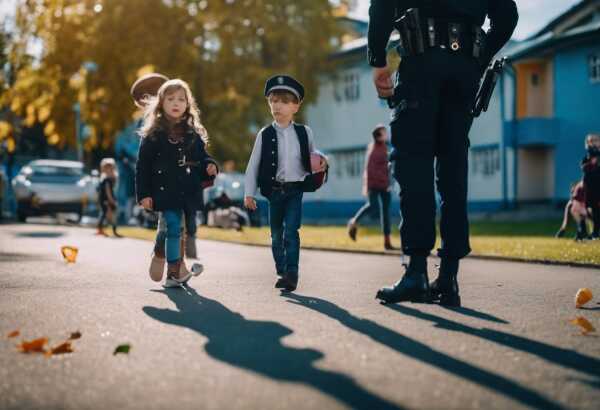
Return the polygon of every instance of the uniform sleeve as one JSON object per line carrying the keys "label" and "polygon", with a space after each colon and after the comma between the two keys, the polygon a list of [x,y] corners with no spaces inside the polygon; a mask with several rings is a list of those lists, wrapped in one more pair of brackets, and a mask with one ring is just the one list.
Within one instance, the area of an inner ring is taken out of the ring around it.
{"label": "uniform sleeve", "polygon": [[260,163],[262,150],[262,129],[257,135],[253,149],[246,169],[245,178],[245,191],[244,195],[247,197],[255,197],[257,188],[257,183]]}
{"label": "uniform sleeve", "polygon": [[151,188],[152,166],[154,147],[149,137],[143,137],[140,144],[138,159],[136,163],[135,181],[136,195],[138,204],[143,199],[147,197],[151,197]]}
{"label": "uniform sleeve", "polygon": [[397,6],[395,1],[387,0],[371,0],[369,11],[368,42],[368,61],[371,66],[376,67],[385,67],[387,63],[386,50],[389,39],[392,32]]}
{"label": "uniform sleeve", "polygon": [[516,4],[514,0],[492,0],[489,4],[488,16],[490,20],[490,28],[487,33],[487,56],[486,66],[511,37],[517,24],[519,18]]}

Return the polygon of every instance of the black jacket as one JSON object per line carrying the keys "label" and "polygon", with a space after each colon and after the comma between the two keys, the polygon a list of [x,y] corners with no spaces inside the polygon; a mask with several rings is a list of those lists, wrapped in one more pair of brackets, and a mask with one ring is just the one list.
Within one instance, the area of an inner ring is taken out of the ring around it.
{"label": "black jacket", "polygon": [[473,24],[483,25],[487,15],[490,19],[490,28],[487,33],[485,54],[482,58],[482,65],[486,65],[511,37],[518,20],[517,8],[514,0],[372,0],[369,11],[368,50],[369,64],[374,67],[384,67],[386,63],[386,47],[393,28],[394,22],[410,8],[418,8],[424,11],[422,15],[447,19],[457,18],[458,22],[466,20]]}
{"label": "black jacket", "polygon": [[[206,173],[206,168],[209,163],[217,164],[206,152],[204,143],[200,136],[192,130],[185,133],[183,141],[178,144],[173,144],[168,141],[167,133],[159,130],[146,137],[143,137],[140,145],[138,159],[136,166],[136,194],[138,202],[147,197],[151,197],[153,201],[153,210],[157,211],[185,209],[199,209],[203,206],[202,195],[202,183],[214,179]],[[185,155],[185,161],[193,165],[179,166]]]}

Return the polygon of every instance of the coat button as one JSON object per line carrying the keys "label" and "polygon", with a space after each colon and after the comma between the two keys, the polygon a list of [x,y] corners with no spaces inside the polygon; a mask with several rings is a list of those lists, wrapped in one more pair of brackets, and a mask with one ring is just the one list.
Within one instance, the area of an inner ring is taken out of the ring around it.
{"label": "coat button", "polygon": [[272,154],[275,154],[275,151],[272,151]]}
{"label": "coat button", "polygon": [[162,174],[162,170],[160,170],[159,169],[158,174]]}
{"label": "coat button", "polygon": [[272,166],[275,166],[275,163],[272,163]]}
{"label": "coat button", "polygon": [[275,142],[275,139],[272,139],[272,142]]}
{"label": "coat button", "polygon": [[162,185],[160,188],[161,191],[164,191],[164,187]]}
{"label": "coat button", "polygon": [[272,177],[272,180],[275,180],[275,177]]}

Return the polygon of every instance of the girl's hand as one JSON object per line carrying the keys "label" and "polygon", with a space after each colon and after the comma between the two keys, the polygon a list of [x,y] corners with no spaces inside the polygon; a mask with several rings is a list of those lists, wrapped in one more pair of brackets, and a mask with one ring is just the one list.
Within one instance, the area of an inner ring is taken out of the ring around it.
{"label": "girl's hand", "polygon": [[147,198],[143,198],[140,202],[140,204],[144,209],[148,210],[152,210],[153,206],[153,201],[151,197],[145,197]]}
{"label": "girl's hand", "polygon": [[208,175],[211,176],[216,176],[218,172],[217,169],[216,165],[212,163],[209,163],[206,169]]}
{"label": "girl's hand", "polygon": [[244,199],[244,206],[251,211],[255,211],[257,209],[257,205],[255,200],[253,197],[247,196]]}

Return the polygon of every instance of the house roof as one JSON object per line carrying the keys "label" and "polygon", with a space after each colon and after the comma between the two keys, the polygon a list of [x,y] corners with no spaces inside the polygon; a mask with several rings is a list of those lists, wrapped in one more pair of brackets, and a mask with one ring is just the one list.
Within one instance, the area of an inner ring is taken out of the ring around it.
{"label": "house roof", "polygon": [[590,23],[575,27],[571,29],[558,34],[551,31],[546,32],[537,37],[517,43],[513,46],[507,49],[506,53],[509,60],[516,60],[549,51],[556,47],[575,42],[584,39],[600,36],[600,20],[590,22]]}
{"label": "house roof", "polygon": [[581,12],[589,6],[597,2],[600,6],[600,1],[596,0],[583,0],[574,5],[569,9],[563,13],[559,15],[548,23],[541,29],[528,38],[527,40],[530,40],[545,34],[553,31],[563,24],[576,15]]}

